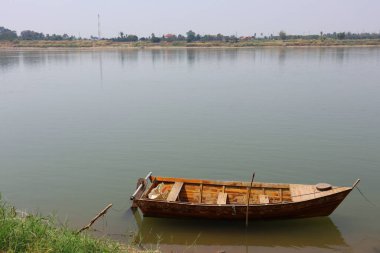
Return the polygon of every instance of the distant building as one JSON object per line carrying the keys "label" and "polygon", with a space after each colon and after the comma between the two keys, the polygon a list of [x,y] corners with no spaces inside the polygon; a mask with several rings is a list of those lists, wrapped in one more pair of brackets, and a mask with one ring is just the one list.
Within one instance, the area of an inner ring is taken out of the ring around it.
{"label": "distant building", "polygon": [[171,39],[176,37],[176,35],[172,34],[165,34],[164,37],[166,39]]}
{"label": "distant building", "polygon": [[243,36],[239,37],[240,42],[241,41],[246,41],[253,40],[256,38],[253,36]]}

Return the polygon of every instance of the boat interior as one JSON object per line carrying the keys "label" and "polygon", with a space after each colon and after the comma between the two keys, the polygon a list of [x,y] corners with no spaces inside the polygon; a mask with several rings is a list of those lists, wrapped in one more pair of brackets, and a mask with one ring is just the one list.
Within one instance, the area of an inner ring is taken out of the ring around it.
{"label": "boat interior", "polygon": [[222,181],[191,179],[173,178],[155,177],[151,177],[152,182],[151,186],[146,190],[142,196],[142,199],[147,199],[160,201],[189,203],[200,204],[216,204],[221,205],[226,204],[243,205],[247,204],[248,196],[250,205],[259,204],[284,203],[293,201],[292,198],[289,184],[265,183],[254,182],[250,188],[250,182]]}

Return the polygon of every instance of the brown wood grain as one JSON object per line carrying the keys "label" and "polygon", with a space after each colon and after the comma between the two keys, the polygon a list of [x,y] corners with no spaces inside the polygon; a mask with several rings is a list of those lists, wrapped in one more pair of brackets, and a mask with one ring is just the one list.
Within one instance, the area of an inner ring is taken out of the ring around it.
{"label": "brown wood grain", "polygon": [[[252,184],[252,188],[248,191],[250,182],[240,182],[193,179],[160,177],[152,177],[153,183],[135,202],[145,216],[168,217],[191,217],[223,219],[244,219],[247,212],[245,208],[249,200],[249,217],[253,219],[296,218],[322,216],[328,215],[339,205],[352,189],[351,187],[334,187],[330,190],[321,192],[316,189],[314,185],[288,184],[266,183],[256,182]],[[160,183],[172,187],[167,200],[151,200],[147,198],[147,193]]]}

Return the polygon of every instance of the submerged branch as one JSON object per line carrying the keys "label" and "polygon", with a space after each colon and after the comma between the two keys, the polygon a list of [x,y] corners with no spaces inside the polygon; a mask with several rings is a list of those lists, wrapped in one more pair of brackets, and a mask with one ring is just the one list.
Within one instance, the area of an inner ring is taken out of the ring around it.
{"label": "submerged branch", "polygon": [[85,230],[90,228],[97,219],[104,215],[105,215],[108,210],[108,209],[112,207],[112,204],[110,204],[100,212],[91,220],[89,224],[83,227],[79,230],[77,232],[78,234]]}

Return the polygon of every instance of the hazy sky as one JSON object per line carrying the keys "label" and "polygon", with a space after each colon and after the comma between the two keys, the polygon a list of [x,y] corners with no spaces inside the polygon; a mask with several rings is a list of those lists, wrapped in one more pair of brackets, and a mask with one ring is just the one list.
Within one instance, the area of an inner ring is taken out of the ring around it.
{"label": "hazy sky", "polygon": [[295,33],[302,34],[337,31],[368,32],[380,32],[380,0],[228,0],[193,0],[189,1],[177,0],[82,0],[0,0],[0,26],[4,26],[18,32],[28,29],[50,34],[55,33],[61,34],[66,33],[77,36],[87,37],[91,35],[97,35],[97,14],[100,14],[102,36],[108,37],[117,36],[120,31],[141,36],[147,36],[154,32],[157,36],[166,33],[184,34],[190,29],[201,34],[215,34],[219,32],[225,34],[251,35],[255,33],[276,34],[282,29],[289,34]]}

